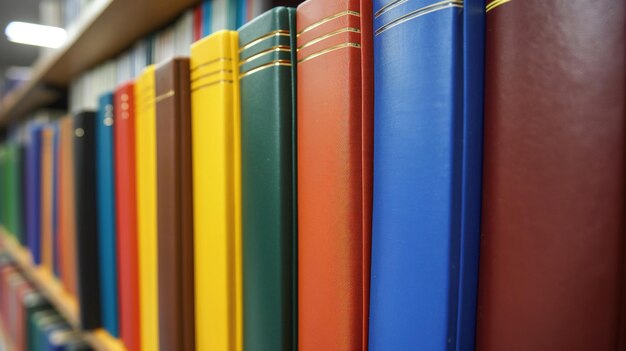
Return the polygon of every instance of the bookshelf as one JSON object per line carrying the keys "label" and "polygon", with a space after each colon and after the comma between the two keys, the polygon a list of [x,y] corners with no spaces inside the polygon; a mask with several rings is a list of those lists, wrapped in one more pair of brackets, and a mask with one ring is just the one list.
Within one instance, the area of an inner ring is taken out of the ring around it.
{"label": "bookshelf", "polygon": [[[12,237],[6,232],[4,228],[0,228],[0,247],[11,256],[12,260],[19,269],[25,278],[32,283],[35,288],[40,291],[68,322],[71,325],[78,330],[80,329],[79,323],[78,308],[76,301],[73,297],[64,292],[61,285],[57,279],[53,278],[51,274],[42,267],[38,267],[33,264],[30,253],[25,249]],[[102,351],[125,351],[125,348],[121,342],[102,329],[92,331],[84,332],[85,339],[95,350]]]}
{"label": "bookshelf", "polygon": [[189,8],[199,2],[198,0],[132,0],[94,0],[88,9],[68,31],[68,39],[64,45],[50,54],[42,57],[34,64],[31,80],[25,83],[4,97],[0,105],[0,129],[9,123],[25,118],[27,114],[37,108],[52,103],[62,96],[64,88],[80,73],[112,57],[130,46],[138,39],[163,26]]}

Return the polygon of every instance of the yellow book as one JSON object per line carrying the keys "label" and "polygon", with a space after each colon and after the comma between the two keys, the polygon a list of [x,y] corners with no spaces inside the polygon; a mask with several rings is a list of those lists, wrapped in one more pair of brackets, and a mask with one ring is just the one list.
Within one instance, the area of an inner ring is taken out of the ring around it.
{"label": "yellow book", "polygon": [[159,351],[158,299],[157,224],[156,213],[157,209],[156,180],[156,121],[155,98],[155,66],[148,66],[137,79],[135,86],[136,125],[135,129],[136,147],[136,185],[139,286],[140,341],[142,350],[149,351]]}
{"label": "yellow book", "polygon": [[238,69],[238,40],[236,31],[220,31],[193,44],[191,48],[191,81],[194,207],[195,284],[196,334],[197,351],[242,351],[242,290],[241,267],[241,218],[240,121]]}

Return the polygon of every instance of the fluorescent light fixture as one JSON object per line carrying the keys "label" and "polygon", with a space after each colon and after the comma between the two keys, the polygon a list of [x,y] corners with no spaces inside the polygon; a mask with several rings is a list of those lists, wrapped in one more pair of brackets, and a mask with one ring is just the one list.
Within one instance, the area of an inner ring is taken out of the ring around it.
{"label": "fluorescent light fixture", "polygon": [[66,37],[66,31],[62,28],[15,21],[8,24],[5,30],[5,33],[9,41],[24,44],[52,48],[58,48],[64,44]]}

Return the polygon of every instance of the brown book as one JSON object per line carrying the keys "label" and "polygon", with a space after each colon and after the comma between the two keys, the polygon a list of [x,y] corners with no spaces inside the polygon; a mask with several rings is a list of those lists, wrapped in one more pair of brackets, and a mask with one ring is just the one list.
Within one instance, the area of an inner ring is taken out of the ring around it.
{"label": "brown book", "polygon": [[158,66],[156,73],[156,99],[157,175],[157,192],[159,198],[157,202],[158,260],[159,310],[159,342],[161,350],[194,350],[194,279],[192,186],[191,125],[189,67],[189,58],[175,58]]}
{"label": "brown book", "polygon": [[484,351],[618,350],[618,342],[624,262],[625,204],[626,109],[625,104],[625,2],[612,0],[585,1],[499,0],[487,4],[483,213],[477,331],[477,349]]}

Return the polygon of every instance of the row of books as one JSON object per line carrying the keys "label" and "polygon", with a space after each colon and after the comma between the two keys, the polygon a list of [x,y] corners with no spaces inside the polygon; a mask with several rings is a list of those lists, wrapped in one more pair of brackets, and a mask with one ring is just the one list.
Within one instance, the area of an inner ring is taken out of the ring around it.
{"label": "row of books", "polygon": [[[83,328],[104,327],[132,350],[468,350],[615,350],[626,344],[624,258],[626,155],[624,84],[624,5],[607,0],[595,1],[595,11],[585,11],[585,2],[549,3],[541,0],[410,2],[308,0],[296,8],[276,7],[236,30],[218,31],[191,44],[189,58],[177,56],[120,77],[121,61],[95,68],[71,88],[72,116],[16,127],[13,140],[4,145],[0,160],[3,208],[25,227],[3,222],[32,252],[35,262],[56,273],[79,302]],[[533,31],[525,28],[532,12]],[[611,15],[599,21],[599,12]]]}
{"label": "row of books", "polygon": [[0,340],[0,348],[9,351],[85,351],[92,350],[84,340],[80,332],[73,329],[45,298],[40,294],[11,262],[6,255],[0,253],[0,314],[2,338]]}

